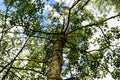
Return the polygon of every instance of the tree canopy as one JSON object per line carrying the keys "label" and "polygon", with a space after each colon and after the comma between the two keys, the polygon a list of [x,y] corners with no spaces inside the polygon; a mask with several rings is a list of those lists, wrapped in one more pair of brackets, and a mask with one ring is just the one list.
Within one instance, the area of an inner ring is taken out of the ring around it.
{"label": "tree canopy", "polygon": [[[0,79],[3,80],[57,80],[61,80],[65,77],[68,78],[72,78],[69,80],[93,80],[97,78],[104,78],[109,72],[115,80],[120,80],[120,30],[119,26],[120,26],[119,22],[120,16],[119,9],[120,11],[120,0],[68,0],[69,2],[62,0],[4,0],[4,4],[6,9],[5,11],[0,10],[0,69]],[[113,26],[108,24],[113,22]],[[112,15],[109,13],[113,13]]]}

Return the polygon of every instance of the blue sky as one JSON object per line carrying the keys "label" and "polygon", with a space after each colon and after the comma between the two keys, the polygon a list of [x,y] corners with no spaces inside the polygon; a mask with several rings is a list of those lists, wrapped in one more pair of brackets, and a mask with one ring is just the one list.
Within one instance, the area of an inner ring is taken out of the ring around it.
{"label": "blue sky", "polygon": [[3,0],[0,0],[0,10],[5,11],[6,8],[5,7],[3,3]]}

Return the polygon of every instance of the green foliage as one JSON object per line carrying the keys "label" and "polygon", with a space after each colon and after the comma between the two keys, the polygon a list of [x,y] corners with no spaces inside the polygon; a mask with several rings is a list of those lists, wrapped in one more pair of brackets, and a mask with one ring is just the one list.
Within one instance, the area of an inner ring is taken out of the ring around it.
{"label": "green foliage", "polygon": [[[108,74],[106,73],[111,73],[112,77],[119,80],[120,69],[120,43],[120,29],[119,27],[120,25],[111,27],[107,24],[107,20],[115,18],[116,17],[106,18],[111,8],[114,7],[117,14],[120,7],[120,0],[96,0],[88,2],[84,0],[83,1],[75,2],[70,6],[66,3],[62,1],[58,2],[49,0],[43,0],[45,1],[39,0],[5,0],[4,3],[6,7],[6,12],[0,12],[0,69],[0,79],[4,78],[4,75],[6,80],[21,80],[25,79],[34,80],[45,80],[50,67],[49,63],[51,62],[54,55],[53,53],[54,47],[56,40],[62,40],[58,38],[62,35],[64,35],[62,41],[65,42],[62,50],[63,60],[63,66],[61,74],[66,77],[68,74],[72,77],[76,77],[77,80],[93,80],[96,78],[103,78]],[[93,44],[100,47],[96,50],[91,50],[90,44],[91,46],[90,40],[93,40]],[[100,32],[100,34],[97,38],[93,39],[95,35]],[[109,71],[109,66],[113,67],[113,71]],[[30,39],[26,42],[27,37]],[[63,41],[65,37],[66,41]],[[96,10],[97,12],[99,15],[96,14]],[[87,7],[92,7],[92,9]],[[116,16],[117,17],[120,15]],[[10,66],[10,71],[9,69]]]}

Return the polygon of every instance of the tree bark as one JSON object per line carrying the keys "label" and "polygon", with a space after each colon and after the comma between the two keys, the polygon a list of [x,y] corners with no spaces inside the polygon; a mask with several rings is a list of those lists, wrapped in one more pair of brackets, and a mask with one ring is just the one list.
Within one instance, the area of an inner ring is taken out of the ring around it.
{"label": "tree bark", "polygon": [[59,37],[55,42],[53,46],[53,54],[52,61],[51,61],[49,69],[48,74],[47,80],[62,80],[61,77],[61,73],[63,61],[63,58],[62,53],[64,45],[66,41],[66,38],[63,36],[59,36]]}

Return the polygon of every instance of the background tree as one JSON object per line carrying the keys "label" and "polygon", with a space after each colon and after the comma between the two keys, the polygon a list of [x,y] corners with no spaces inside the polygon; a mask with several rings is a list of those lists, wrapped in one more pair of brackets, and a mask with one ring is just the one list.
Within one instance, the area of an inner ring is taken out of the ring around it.
{"label": "background tree", "polygon": [[[1,19],[0,28],[0,76],[1,80],[9,79],[16,80],[21,80],[26,79],[35,80],[33,79],[40,80],[60,80],[68,74],[72,79],[79,80],[93,80],[96,78],[101,78],[105,77],[107,73],[110,73],[114,79],[118,80],[120,72],[120,58],[119,60],[120,52],[120,43],[119,45],[120,32],[119,25],[115,26],[109,27],[107,21],[111,19],[119,19],[120,14],[118,13],[119,7],[119,0],[106,0],[108,1],[100,0],[72,0],[70,4],[69,4],[64,1],[44,0],[45,1],[39,0],[5,0],[4,3],[6,7],[6,11],[1,11],[0,16],[1,14],[0,21]],[[110,10],[115,10],[115,15],[108,17]],[[90,45],[98,46],[98,49],[93,50],[92,51]],[[93,40],[93,36],[98,33],[100,31],[100,35]],[[112,70],[108,68],[111,66]]]}

